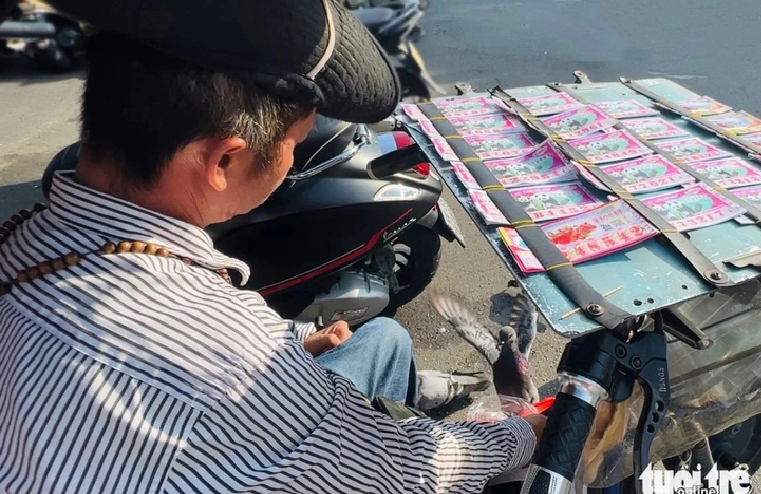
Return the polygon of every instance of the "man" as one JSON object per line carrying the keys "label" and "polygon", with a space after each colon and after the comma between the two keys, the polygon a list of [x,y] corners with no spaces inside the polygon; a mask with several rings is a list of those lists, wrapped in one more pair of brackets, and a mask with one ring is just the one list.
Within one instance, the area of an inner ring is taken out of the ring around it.
{"label": "man", "polygon": [[[0,493],[209,493],[250,492],[477,493],[489,478],[527,463],[543,423],[538,416],[489,424],[447,424],[424,419],[396,422],[370,408],[363,394],[402,400],[409,392],[410,342],[403,329],[386,319],[367,326],[353,336],[340,324],[316,334],[294,327],[270,310],[258,294],[238,290],[229,284],[230,269],[247,278],[247,266],[214,250],[202,228],[257,207],[279,186],[292,163],[294,146],[306,137],[317,110],[328,116],[358,121],[379,120],[392,112],[400,94],[390,64],[368,32],[348,13],[329,0],[225,1],[202,2],[57,0],[53,5],[102,29],[87,52],[90,66],[82,102],[82,148],[76,173],[55,177],[48,210],[22,211],[0,233]],[[367,351],[388,348],[385,355],[367,355]],[[370,346],[381,338],[393,344]],[[355,365],[361,351],[364,366]]]}

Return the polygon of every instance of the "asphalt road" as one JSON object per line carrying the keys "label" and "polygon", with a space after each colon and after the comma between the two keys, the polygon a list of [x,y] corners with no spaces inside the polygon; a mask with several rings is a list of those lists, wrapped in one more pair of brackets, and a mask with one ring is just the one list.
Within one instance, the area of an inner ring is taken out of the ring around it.
{"label": "asphalt road", "polygon": [[[510,87],[559,81],[573,82],[572,72],[578,68],[587,72],[592,80],[607,81],[620,77],[669,77],[691,89],[761,116],[761,92],[756,88],[761,69],[761,33],[757,26],[761,13],[761,3],[747,0],[673,0],[669,2],[650,0],[479,0],[473,1],[435,0],[423,23],[428,35],[418,44],[434,78],[448,90],[457,81],[469,81],[477,89],[487,89],[497,84]],[[58,149],[76,139],[78,102],[82,75],[48,76],[40,74],[32,65],[21,61],[11,61],[0,73],[0,219],[41,198],[38,181],[43,168]],[[460,208],[456,207],[456,215],[468,241],[466,250],[455,244],[445,245],[442,266],[433,286],[462,298],[487,323],[491,296],[504,290],[510,275]],[[418,350],[419,368],[442,370],[483,366],[482,360],[453,334],[433,311],[423,296],[399,311],[399,319],[412,331]],[[539,335],[531,360],[532,373],[539,386],[551,379],[564,342],[550,332]],[[456,419],[462,412],[448,416]]]}

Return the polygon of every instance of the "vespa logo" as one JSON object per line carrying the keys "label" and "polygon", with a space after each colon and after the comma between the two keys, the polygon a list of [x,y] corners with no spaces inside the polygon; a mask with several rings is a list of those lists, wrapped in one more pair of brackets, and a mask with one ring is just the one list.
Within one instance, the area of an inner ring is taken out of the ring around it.
{"label": "vespa logo", "polygon": [[412,217],[394,230],[384,232],[383,237],[382,236],[384,242],[399,235],[401,232],[413,224],[417,221],[417,217]]}

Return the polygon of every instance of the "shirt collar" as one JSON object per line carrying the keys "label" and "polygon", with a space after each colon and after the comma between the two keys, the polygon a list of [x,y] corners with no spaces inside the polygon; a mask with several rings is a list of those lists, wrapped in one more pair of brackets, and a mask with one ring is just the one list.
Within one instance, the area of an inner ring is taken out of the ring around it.
{"label": "shirt collar", "polygon": [[74,172],[58,172],[54,175],[49,196],[50,213],[63,222],[107,238],[112,241],[130,240],[156,244],[167,248],[172,254],[192,260],[204,267],[215,270],[224,268],[239,272],[242,278],[242,284],[247,283],[250,273],[249,267],[242,261],[226,256],[214,248],[212,240],[206,232],[201,228],[82,185],[74,180]]}

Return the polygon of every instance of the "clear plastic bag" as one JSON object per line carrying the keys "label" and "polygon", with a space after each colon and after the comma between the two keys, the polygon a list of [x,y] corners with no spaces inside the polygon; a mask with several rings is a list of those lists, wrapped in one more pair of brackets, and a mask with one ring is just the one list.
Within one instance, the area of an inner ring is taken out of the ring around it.
{"label": "clear plastic bag", "polygon": [[466,420],[478,422],[497,422],[508,418],[512,416],[539,413],[536,407],[524,400],[517,398],[500,395],[491,395],[482,398],[471,404],[467,411]]}

